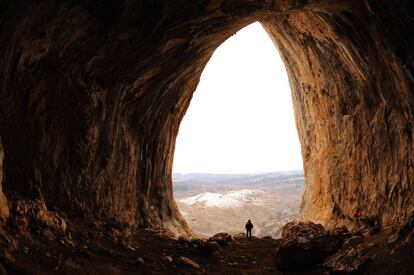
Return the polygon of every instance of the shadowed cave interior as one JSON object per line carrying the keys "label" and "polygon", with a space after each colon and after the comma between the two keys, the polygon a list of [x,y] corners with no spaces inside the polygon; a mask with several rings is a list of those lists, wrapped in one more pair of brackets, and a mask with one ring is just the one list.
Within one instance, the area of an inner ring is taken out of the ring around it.
{"label": "shadowed cave interior", "polygon": [[[279,50],[287,68],[304,162],[305,190],[301,207],[301,219],[318,223],[331,232],[344,225],[351,233],[360,230],[380,230],[376,235],[362,235],[361,244],[373,243],[358,259],[370,259],[354,265],[368,275],[381,266],[383,274],[408,272],[411,238],[400,240],[412,227],[413,199],[413,81],[413,10],[409,1],[331,1],[325,0],[241,1],[175,1],[141,0],[119,1],[50,0],[18,2],[7,0],[0,3],[0,134],[2,143],[0,173],[2,192],[0,197],[2,232],[2,261],[8,272],[20,274],[36,270],[40,273],[55,273],[57,268],[93,274],[106,266],[85,264],[82,257],[64,256],[64,263],[25,252],[36,246],[42,251],[42,241],[60,240],[75,252],[82,240],[80,232],[87,232],[85,223],[92,223],[90,234],[98,237],[112,227],[110,240],[128,246],[126,239],[144,228],[170,236],[191,236],[191,232],[178,210],[172,194],[172,162],[178,129],[204,67],[216,48],[235,32],[253,22],[260,21]],[[141,272],[195,269],[199,272],[233,272],[251,270],[238,264],[209,266],[206,259],[182,250],[204,265],[198,267],[181,258],[176,266],[176,255],[162,265],[141,257],[148,251],[136,245],[134,253],[141,253],[133,268],[122,267],[123,260],[108,262],[114,273]],[[332,254],[320,269],[349,270],[341,260],[352,256],[354,241],[344,239],[343,253]],[[273,256],[267,261],[271,272],[289,266],[283,259],[285,242],[258,240],[269,247],[269,256],[279,247],[275,266]],[[315,251],[320,251],[321,263],[332,249],[322,249],[315,243]],[[82,254],[92,262],[97,258],[83,247]],[[394,256],[380,248],[393,245]],[[387,238],[398,231],[396,238],[389,242]],[[60,233],[52,238],[46,230]],[[304,268],[315,267],[304,260]],[[35,235],[38,231],[44,233],[40,239]],[[171,239],[164,244],[176,245]],[[311,226],[307,230],[322,230]],[[68,248],[53,247],[68,252]],[[380,262],[387,257],[391,262]],[[333,247],[343,247],[337,243]]]}

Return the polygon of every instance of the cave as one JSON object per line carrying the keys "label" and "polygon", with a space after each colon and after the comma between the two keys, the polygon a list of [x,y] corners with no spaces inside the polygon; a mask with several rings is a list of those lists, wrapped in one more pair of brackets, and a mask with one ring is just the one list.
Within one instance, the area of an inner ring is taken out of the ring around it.
{"label": "cave", "polygon": [[341,226],[352,228],[368,223],[387,227],[405,222],[414,210],[413,158],[412,125],[414,108],[413,83],[414,10],[409,1],[364,0],[332,1],[328,0],[236,1],[209,0],[205,1],[113,0],[65,0],[19,1],[7,0],[0,3],[0,133],[4,155],[2,191],[6,196],[0,195],[2,221],[9,216],[8,193],[43,201],[48,209],[58,209],[70,218],[112,219],[136,228],[162,228],[178,234],[192,234],[178,210],[172,195],[172,163],[175,142],[180,122],[185,113],[204,67],[216,48],[238,30],[256,21],[263,25],[280,52],[288,72],[304,164],[306,187],[301,208],[302,219],[320,223],[329,228]]}

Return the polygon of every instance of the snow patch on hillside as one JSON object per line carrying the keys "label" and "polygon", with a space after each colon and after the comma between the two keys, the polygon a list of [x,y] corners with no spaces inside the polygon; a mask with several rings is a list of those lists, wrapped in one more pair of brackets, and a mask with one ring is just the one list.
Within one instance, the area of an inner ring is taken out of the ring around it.
{"label": "snow patch on hillside", "polygon": [[250,203],[256,205],[261,205],[263,202],[262,198],[265,192],[259,190],[249,189],[245,189],[236,191],[231,191],[224,193],[215,193],[207,192],[194,196],[185,199],[181,199],[180,202],[189,205],[193,205],[200,204],[209,207],[227,208],[234,207],[240,207],[243,205]]}

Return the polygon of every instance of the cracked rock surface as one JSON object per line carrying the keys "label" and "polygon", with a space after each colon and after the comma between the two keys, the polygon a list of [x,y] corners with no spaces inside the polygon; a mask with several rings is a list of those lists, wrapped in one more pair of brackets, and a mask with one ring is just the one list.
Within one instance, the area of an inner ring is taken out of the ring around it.
{"label": "cracked rock surface", "polygon": [[[413,9],[408,1],[310,0],[257,1],[253,0],[228,1],[90,0],[49,0],[16,2],[11,0],[3,0],[0,5],[0,128],[5,157],[3,189],[13,191],[33,199],[43,200],[48,209],[58,208],[70,217],[86,217],[110,219],[133,226],[165,228],[180,235],[191,233],[173,201],[171,173],[175,141],[181,119],[185,113],[204,67],[217,47],[239,29],[255,21],[262,23],[282,55],[289,75],[305,170],[306,188],[302,205],[302,217],[332,227],[343,224],[351,228],[373,224],[385,226],[402,222],[414,209],[413,118],[414,107],[413,80]],[[4,205],[5,198],[1,194],[0,205]]]}

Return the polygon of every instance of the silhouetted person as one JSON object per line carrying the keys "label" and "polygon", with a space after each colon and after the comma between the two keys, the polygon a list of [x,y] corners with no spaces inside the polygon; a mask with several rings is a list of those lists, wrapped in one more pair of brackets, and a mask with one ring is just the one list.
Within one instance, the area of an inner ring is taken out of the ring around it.
{"label": "silhouetted person", "polygon": [[252,236],[251,232],[253,228],[253,224],[252,224],[250,219],[249,219],[245,226],[246,232],[246,237],[252,237]]}

